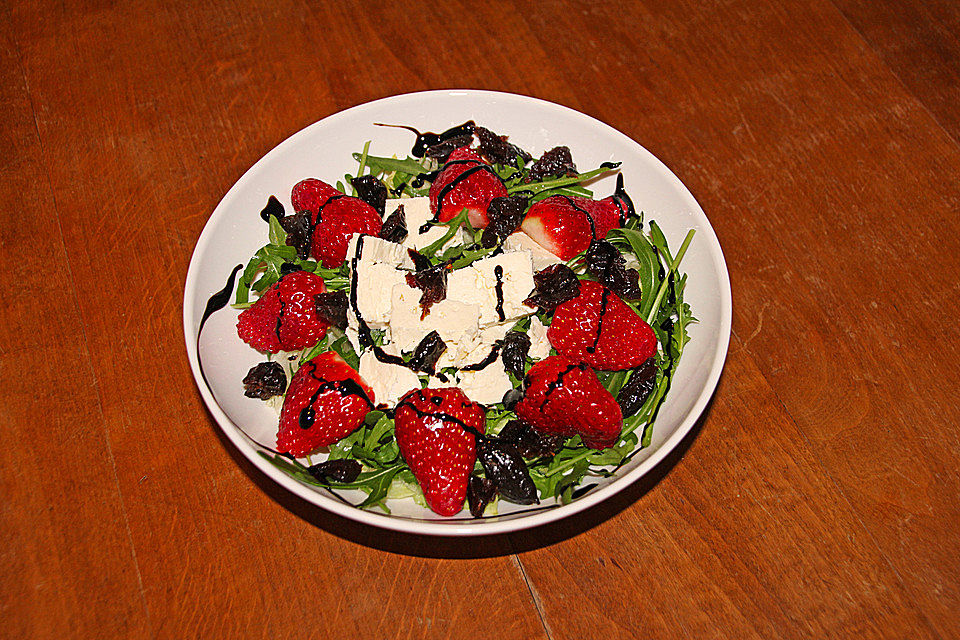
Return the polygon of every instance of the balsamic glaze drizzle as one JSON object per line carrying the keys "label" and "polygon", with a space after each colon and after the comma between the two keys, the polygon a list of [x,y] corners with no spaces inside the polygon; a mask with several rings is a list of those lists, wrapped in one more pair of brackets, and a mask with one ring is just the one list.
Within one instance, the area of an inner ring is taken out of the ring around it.
{"label": "balsamic glaze drizzle", "polygon": [[599,317],[598,319],[596,332],[592,345],[586,348],[587,353],[594,353],[598,344],[600,338],[602,327],[602,323],[606,312],[606,308],[611,290],[604,286],[601,297],[601,304]]}
{"label": "balsamic glaze drizzle", "polygon": [[301,429],[308,429],[313,426],[315,419],[315,411],[312,406],[321,394],[327,391],[335,390],[343,397],[358,396],[365,401],[371,411],[375,407],[361,386],[354,380],[350,378],[340,380],[328,381],[316,375],[316,364],[311,361],[306,363],[303,367],[310,367],[308,374],[313,378],[321,383],[307,403],[301,410],[298,416],[298,424]]}
{"label": "balsamic glaze drizzle", "polygon": [[566,200],[571,207],[585,215],[590,227],[593,239],[597,237],[597,232],[595,222],[590,212],[576,204],[570,196],[565,195],[560,195],[556,196]]}
{"label": "balsamic glaze drizzle", "polygon": [[496,265],[494,271],[496,279],[495,291],[497,300],[496,309],[499,321],[501,322],[505,321],[505,315],[503,307],[504,300],[503,285],[503,267],[500,265]]}
{"label": "balsamic glaze drizzle", "polygon": [[223,289],[211,295],[207,302],[197,330],[197,356],[198,364],[201,376],[208,388],[212,391],[209,383],[206,378],[202,359],[200,356],[200,338],[202,330],[208,318],[213,314],[226,306],[233,292],[237,273],[243,268],[243,264],[238,264],[232,270]]}
{"label": "balsamic glaze drizzle", "polygon": [[424,156],[427,149],[435,145],[450,139],[474,133],[475,121],[469,120],[462,124],[451,128],[439,134],[428,132],[420,132],[411,126],[380,123],[375,123],[376,126],[382,126],[400,128],[413,132],[417,137],[415,142],[411,151],[411,155],[419,158]]}
{"label": "balsamic glaze drizzle", "polygon": [[493,345],[490,352],[488,354],[483,360],[477,363],[465,366],[460,368],[461,371],[478,371],[482,370],[497,360],[501,346],[501,341],[496,341]]}
{"label": "balsamic glaze drizzle", "polygon": [[[409,399],[405,398],[395,406],[395,413],[400,411],[401,407],[407,407],[416,413],[419,418],[432,418],[446,422],[451,422],[459,426],[471,434],[480,439],[484,439],[485,435],[475,428],[467,424],[455,416],[442,412],[431,412],[422,410],[411,403]],[[424,398],[423,389],[416,391],[416,395],[422,399]],[[436,404],[442,404],[442,400],[437,396],[433,397],[441,401]]]}
{"label": "balsamic glaze drizzle", "polygon": [[542,412],[546,404],[550,399],[551,394],[559,388],[562,388],[562,380],[566,375],[575,369],[585,370],[587,366],[583,363],[572,363],[565,369],[559,373],[556,379],[550,382],[544,392],[544,398],[539,408],[540,411]]}

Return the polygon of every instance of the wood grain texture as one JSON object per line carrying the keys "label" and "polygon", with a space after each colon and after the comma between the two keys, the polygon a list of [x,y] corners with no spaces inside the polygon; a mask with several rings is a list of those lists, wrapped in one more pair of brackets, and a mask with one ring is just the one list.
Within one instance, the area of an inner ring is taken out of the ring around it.
{"label": "wood grain texture", "polygon": [[[960,113],[957,109],[957,10],[948,2],[674,2],[304,3],[245,0],[194,5],[82,2],[9,3],[0,10],[0,206],[5,304],[0,305],[0,378],[9,400],[0,417],[0,533],[0,625],[10,637],[275,637],[295,632],[334,637],[456,638],[960,638],[960,401],[960,338],[953,316],[960,272]],[[722,383],[694,435],[650,477],[582,517],[521,534],[469,541],[428,539],[379,532],[327,514],[276,488],[221,437],[195,389],[182,347],[182,288],[194,243],[219,198],[250,165],[287,135],[340,109],[387,95],[446,86],[505,90],[557,101],[613,124],[662,158],[699,199],[721,239],[734,285],[734,336]]]}
{"label": "wood grain texture", "polygon": [[960,7],[953,1],[908,1],[893,3],[877,3],[860,0],[835,0],[836,4],[853,26],[899,78],[908,90],[920,100],[955,140],[960,140],[960,111],[956,107],[960,100]]}

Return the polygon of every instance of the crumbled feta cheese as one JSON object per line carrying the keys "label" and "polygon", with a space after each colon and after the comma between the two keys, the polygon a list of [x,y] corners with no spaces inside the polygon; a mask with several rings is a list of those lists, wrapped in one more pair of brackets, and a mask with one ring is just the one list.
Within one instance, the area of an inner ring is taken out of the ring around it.
{"label": "crumbled feta cheese", "polygon": [[561,259],[543,247],[527,234],[522,231],[518,231],[508,236],[503,245],[505,251],[514,251],[527,250],[531,252],[532,256],[533,267],[535,271],[540,271],[554,264],[561,263]]}
{"label": "crumbled feta cheese", "polygon": [[419,378],[415,372],[403,366],[380,362],[376,357],[372,350],[361,355],[359,363],[359,375],[373,389],[377,404],[384,403],[394,406],[404,394],[411,390],[421,388]]}
{"label": "crumbled feta cheese", "polygon": [[529,357],[539,360],[548,357],[551,349],[551,345],[547,337],[547,327],[542,324],[538,317],[535,316],[531,318],[531,323],[528,332],[528,336],[531,342],[531,346],[528,353]]}
{"label": "crumbled feta cheese", "polygon": [[481,404],[493,404],[501,402],[505,393],[513,388],[510,380],[503,366],[502,360],[498,358],[496,361],[479,371],[462,371],[458,373],[459,380],[458,387],[472,400]]}

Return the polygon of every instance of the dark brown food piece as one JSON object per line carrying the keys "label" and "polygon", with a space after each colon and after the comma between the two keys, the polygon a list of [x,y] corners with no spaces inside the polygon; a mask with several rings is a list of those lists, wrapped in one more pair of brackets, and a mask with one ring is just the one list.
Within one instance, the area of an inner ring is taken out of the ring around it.
{"label": "dark brown food piece", "polygon": [[320,482],[331,483],[349,483],[355,481],[359,475],[362,469],[361,465],[358,461],[350,459],[338,459],[336,460],[330,460],[308,467],[308,472]]}
{"label": "dark brown food piece", "polygon": [[523,221],[527,208],[528,200],[527,196],[520,194],[515,194],[510,196],[494,198],[490,203],[487,210],[489,222],[481,237],[481,245],[485,248],[491,248],[503,242],[507,237],[518,229]]}
{"label": "dark brown food piece", "polygon": [[269,219],[271,216],[276,217],[279,222],[283,220],[285,213],[284,207],[275,196],[271,195],[268,200],[267,205],[260,211],[260,216],[264,221],[269,223]]}
{"label": "dark brown food piece", "polygon": [[565,438],[557,435],[548,435],[542,434],[529,425],[523,423],[518,420],[512,420],[505,425],[499,434],[499,439],[513,444],[524,458],[534,458],[544,456],[553,456],[564,442]]}
{"label": "dark brown food piece", "polygon": [[587,271],[600,282],[622,298],[629,299],[639,299],[642,295],[638,282],[639,275],[636,269],[625,269],[626,262],[619,250],[611,243],[604,240],[593,239],[585,255]]}
{"label": "dark brown food piece", "polygon": [[495,484],[492,480],[475,475],[471,475],[469,479],[467,493],[467,500],[470,513],[475,517],[481,517],[486,507],[496,494],[497,489]]}
{"label": "dark brown food piece", "polygon": [[385,185],[377,178],[371,175],[366,175],[349,180],[356,191],[358,197],[372,206],[382,217],[385,212],[385,205],[387,197],[387,190]]}
{"label": "dark brown food piece", "polygon": [[[446,296],[447,274],[450,269],[450,263],[442,263],[421,269],[416,258],[414,264],[418,267],[415,273],[406,275],[407,284],[414,288],[419,288],[422,292],[419,303],[422,309],[421,320],[429,314],[429,309],[432,304],[444,300]],[[416,252],[410,252],[411,256]]]}
{"label": "dark brown food piece", "polygon": [[427,158],[432,158],[442,163],[446,162],[452,152],[458,148],[472,144],[473,137],[471,133],[464,133],[464,134],[447,139],[426,148],[424,154]]}
{"label": "dark brown food piece", "polygon": [[427,334],[420,342],[415,349],[408,366],[415,371],[422,371],[430,374],[434,374],[437,361],[446,349],[446,345],[440,336],[438,332],[434,330]]}
{"label": "dark brown food piece", "polygon": [[536,487],[530,476],[529,471],[517,447],[506,441],[491,437],[477,440],[477,457],[484,469],[487,478],[493,480],[501,496],[511,502],[524,505],[539,503]]}
{"label": "dark brown food piece", "polygon": [[517,331],[509,331],[504,338],[501,356],[505,369],[519,379],[524,378],[526,358],[531,345],[529,337],[524,333]]}
{"label": "dark brown food piece", "polygon": [[621,409],[622,415],[626,417],[635,414],[642,406],[656,384],[656,374],[658,370],[655,360],[652,356],[632,372],[629,381],[619,390],[617,401]]}
{"label": "dark brown food piece", "polygon": [[579,295],[580,289],[579,281],[572,269],[563,264],[554,264],[534,274],[535,288],[531,295],[524,301],[525,306],[538,307],[542,312],[552,313],[558,305],[574,298]]}
{"label": "dark brown food piece", "polygon": [[244,395],[250,398],[258,398],[264,400],[283,394],[286,388],[286,376],[282,366],[276,362],[269,361],[260,363],[250,369],[242,381],[245,388]]}
{"label": "dark brown food piece", "polygon": [[295,248],[300,259],[307,259],[311,248],[313,228],[311,221],[311,213],[308,211],[302,211],[290,216],[286,216],[280,220],[280,224],[287,233],[285,244]]}
{"label": "dark brown food piece", "polygon": [[573,162],[569,148],[565,146],[559,146],[544,153],[531,167],[525,182],[536,182],[555,177],[576,176],[578,172]]}
{"label": "dark brown food piece", "polygon": [[402,204],[397,206],[397,209],[386,218],[380,232],[379,237],[390,242],[401,243],[405,240],[408,234],[404,207]]}
{"label": "dark brown food piece", "polygon": [[343,329],[347,328],[347,313],[349,305],[348,297],[344,291],[334,291],[321,293],[314,296],[316,312],[319,319],[333,326]]}
{"label": "dark brown food piece", "polygon": [[500,136],[486,128],[477,126],[475,132],[479,141],[479,152],[492,163],[503,165],[516,166],[517,156],[521,158],[523,165],[533,158],[529,153],[507,141],[505,136]]}

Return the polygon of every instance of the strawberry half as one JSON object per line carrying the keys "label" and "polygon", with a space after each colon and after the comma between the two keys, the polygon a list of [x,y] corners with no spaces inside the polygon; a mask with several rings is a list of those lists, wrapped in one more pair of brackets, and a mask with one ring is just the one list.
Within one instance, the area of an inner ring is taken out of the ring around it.
{"label": "strawberry half", "polygon": [[534,364],[526,375],[526,391],[522,400],[513,408],[519,418],[542,433],[566,437],[579,434],[587,448],[602,449],[612,446],[619,437],[622,427],[622,416],[620,408],[615,399],[598,380],[593,370],[583,363],[560,355],[549,357]]}
{"label": "strawberry half", "polygon": [[429,193],[431,212],[441,222],[447,222],[459,214],[465,207],[468,211],[468,220],[474,228],[485,228],[489,222],[487,209],[494,198],[507,197],[507,191],[500,178],[491,167],[478,154],[466,147],[462,147],[451,152],[448,160],[432,183]]}
{"label": "strawberry half", "polygon": [[598,201],[586,197],[557,195],[546,198],[535,203],[530,208],[520,228],[543,247],[563,260],[567,261],[588,248],[591,239],[604,239],[611,229],[624,225],[628,209],[625,204],[624,196],[616,194]]}
{"label": "strawberry half", "polygon": [[299,457],[309,454],[317,448],[335,443],[351,433],[360,426],[367,414],[375,405],[374,392],[360,377],[336,352],[328,351],[303,364],[293,377],[286,394],[281,412],[277,440],[277,451]]}
{"label": "strawberry half", "polygon": [[295,211],[309,211],[311,215],[311,255],[319,259],[325,268],[338,268],[344,262],[350,236],[355,233],[378,235],[382,226],[382,220],[378,212],[366,202],[358,198],[346,195],[329,185],[315,178],[300,181],[293,189],[291,197]]}
{"label": "strawberry half", "polygon": [[409,392],[398,403],[395,410],[395,435],[401,452],[421,487],[428,506],[435,512],[444,516],[455,515],[462,510],[466,496],[468,480],[476,461],[476,435],[485,433],[485,412],[479,405],[469,400],[460,389],[453,388],[423,389]]}
{"label": "strawberry half", "polygon": [[548,340],[559,353],[575,360],[585,362],[594,368],[602,370],[620,370],[639,366],[656,352],[657,340],[652,328],[618,296],[612,291],[595,281],[580,281],[580,295],[558,306],[547,332]]}
{"label": "strawberry half", "polygon": [[323,338],[329,325],[316,315],[314,296],[327,290],[321,276],[305,271],[294,271],[284,276],[258,298],[254,304],[239,315],[237,326],[239,337],[258,351],[272,353],[299,350],[316,344]]}

